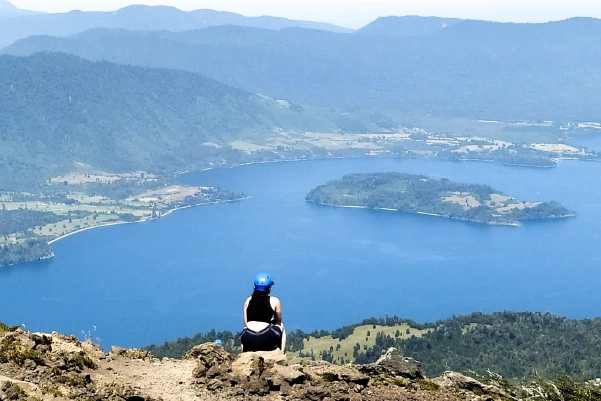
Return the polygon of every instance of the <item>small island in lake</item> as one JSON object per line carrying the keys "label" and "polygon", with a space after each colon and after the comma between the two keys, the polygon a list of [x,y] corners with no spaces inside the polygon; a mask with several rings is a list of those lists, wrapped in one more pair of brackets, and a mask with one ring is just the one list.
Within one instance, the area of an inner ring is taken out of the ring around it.
{"label": "small island in lake", "polygon": [[426,176],[401,173],[367,173],[365,174],[351,174],[327,183],[312,190],[306,197],[306,201],[323,205],[340,207],[377,209],[439,216],[455,219],[488,224],[517,225],[520,221],[529,220],[573,217],[577,215],[556,202],[523,202],[485,185],[459,183],[444,179],[433,179]]}

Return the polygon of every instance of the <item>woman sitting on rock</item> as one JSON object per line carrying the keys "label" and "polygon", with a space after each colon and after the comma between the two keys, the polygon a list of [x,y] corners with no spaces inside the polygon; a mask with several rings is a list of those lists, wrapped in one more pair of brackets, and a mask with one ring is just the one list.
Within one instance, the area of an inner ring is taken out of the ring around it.
{"label": "woman sitting on rock", "polygon": [[270,296],[271,287],[274,283],[271,277],[268,274],[262,273],[257,275],[254,281],[254,291],[251,297],[246,300],[244,306],[244,328],[241,340],[243,348],[243,352],[264,351],[270,351],[280,348],[285,354],[286,348],[286,336],[282,318],[281,304],[278,298]]}

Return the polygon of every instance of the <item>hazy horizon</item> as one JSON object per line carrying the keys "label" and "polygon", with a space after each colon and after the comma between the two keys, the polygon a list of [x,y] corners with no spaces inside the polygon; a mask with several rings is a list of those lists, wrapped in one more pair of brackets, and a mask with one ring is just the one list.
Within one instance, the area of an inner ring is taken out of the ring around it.
{"label": "hazy horizon", "polygon": [[74,10],[91,11],[112,11],[135,4],[172,6],[187,11],[199,9],[209,9],[233,12],[249,16],[267,15],[286,18],[330,23],[350,28],[359,28],[380,17],[395,15],[399,16],[412,15],[475,19],[505,22],[545,22],[573,17],[588,17],[601,18],[601,2],[586,0],[506,0],[502,2],[498,0],[457,0],[450,4],[448,0],[423,0],[419,1],[391,0],[288,0],[284,3],[277,0],[208,0],[201,1],[181,0],[146,0],[142,1],[116,0],[60,0],[51,2],[36,0],[10,0],[12,4],[22,9],[47,12],[66,12]]}

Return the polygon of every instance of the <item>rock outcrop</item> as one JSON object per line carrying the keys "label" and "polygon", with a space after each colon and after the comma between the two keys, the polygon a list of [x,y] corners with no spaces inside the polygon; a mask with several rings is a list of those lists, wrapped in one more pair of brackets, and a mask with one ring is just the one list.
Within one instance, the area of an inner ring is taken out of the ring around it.
{"label": "rock outcrop", "polygon": [[412,358],[400,356],[396,348],[390,348],[377,362],[359,367],[360,371],[372,375],[388,375],[396,377],[401,377],[409,379],[423,379],[422,364]]}
{"label": "rock outcrop", "polygon": [[484,384],[473,378],[460,374],[461,373],[447,371],[440,377],[435,380],[441,387],[454,390],[458,393],[469,394],[480,394],[495,399],[499,399],[510,400],[515,398],[508,394],[503,390],[495,386]]}
{"label": "rock outcrop", "polygon": [[196,384],[210,391],[221,390],[229,390],[235,394],[264,395],[274,392],[281,391],[283,387],[288,388],[296,384],[302,384],[305,380],[305,376],[302,372],[287,365],[286,356],[280,351],[244,353],[235,358],[229,354],[219,345],[212,343],[208,343],[195,347],[187,353],[186,359],[194,359],[198,361],[198,366],[193,370],[193,375],[196,380]]}
{"label": "rock outcrop", "polygon": [[153,399],[139,393],[132,387],[122,383],[114,383],[108,384],[91,379],[94,371],[98,370],[100,360],[107,358],[101,348],[89,341],[83,342],[74,337],[69,337],[58,334],[29,333],[20,329],[12,331],[0,331],[0,400],[71,399],[79,399],[121,401],[132,400],[137,398],[149,401]]}
{"label": "rock outcrop", "polygon": [[389,350],[377,363],[363,366],[341,366],[323,362],[302,361],[295,364],[289,364],[285,355],[278,351],[241,354],[237,356],[229,353],[220,345],[212,343],[205,344],[192,348],[183,360],[168,359],[158,360],[146,351],[113,347],[108,354],[90,341],[82,342],[75,338],[57,334],[31,333],[12,327],[9,331],[0,329],[0,401],[12,400],[149,401],[199,401],[285,400],[344,401],[377,400],[419,401],[512,400],[502,390],[456,373],[448,372],[440,378],[429,380],[424,377],[419,362],[399,355],[394,349]]}

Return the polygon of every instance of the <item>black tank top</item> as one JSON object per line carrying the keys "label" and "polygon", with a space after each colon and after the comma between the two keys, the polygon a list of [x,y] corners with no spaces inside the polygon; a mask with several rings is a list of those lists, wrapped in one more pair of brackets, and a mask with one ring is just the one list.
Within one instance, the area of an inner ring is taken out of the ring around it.
{"label": "black tank top", "polygon": [[247,321],[255,321],[260,322],[271,323],[274,316],[274,312],[271,306],[269,296],[256,296],[252,297],[247,308]]}

